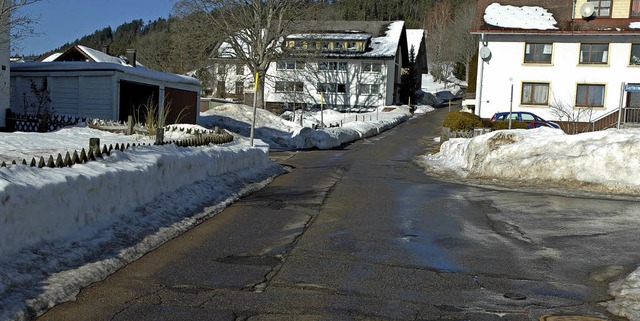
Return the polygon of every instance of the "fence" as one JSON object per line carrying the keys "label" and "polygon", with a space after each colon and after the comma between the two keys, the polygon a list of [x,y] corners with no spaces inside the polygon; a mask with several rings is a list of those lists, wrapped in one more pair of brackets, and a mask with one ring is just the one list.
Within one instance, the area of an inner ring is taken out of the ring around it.
{"label": "fence", "polygon": [[19,131],[24,132],[47,132],[56,130],[64,127],[78,124],[87,121],[87,117],[79,117],[69,116],[50,114],[36,115],[16,113],[10,109],[6,109],[6,130],[9,132]]}
{"label": "fence", "polygon": [[[145,143],[139,144],[119,144],[100,147],[99,140],[95,144],[92,139],[91,145],[86,152],[84,147],[79,154],[75,149],[73,153],[66,152],[64,158],[60,152],[55,159],[52,154],[46,159],[42,155],[37,162],[35,157],[29,162],[24,158],[20,164],[32,167],[45,168],[57,168],[70,167],[76,164],[80,164],[98,160],[110,155],[114,149],[118,151],[123,152],[131,147],[139,146],[153,145]],[[182,147],[193,147],[214,144],[224,144],[233,141],[233,136],[226,132],[222,132],[211,134],[204,134],[198,137],[182,140],[177,140],[152,144],[157,145],[173,144]],[[0,168],[5,168],[14,165],[19,165],[15,160],[9,165],[4,161],[0,164]]]}

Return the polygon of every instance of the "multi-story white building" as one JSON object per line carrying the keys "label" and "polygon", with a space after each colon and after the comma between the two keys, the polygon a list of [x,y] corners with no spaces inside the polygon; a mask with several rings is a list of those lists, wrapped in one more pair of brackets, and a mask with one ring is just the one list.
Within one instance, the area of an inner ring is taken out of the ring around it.
{"label": "multi-story white building", "polygon": [[0,81],[0,130],[6,126],[6,110],[10,108],[10,54],[10,45],[9,14],[9,10],[5,7],[10,5],[8,1],[4,1],[0,3]]}
{"label": "multi-story white building", "polygon": [[495,112],[516,111],[529,111],[549,120],[579,122],[595,130],[617,125],[619,109],[628,107],[620,116],[621,120],[634,118],[631,107],[640,107],[640,11],[640,0],[505,0],[498,3],[491,0],[478,0],[472,33],[480,35],[476,96],[474,113],[484,118],[490,118]]}
{"label": "multi-story white building", "polygon": [[[323,104],[329,108],[341,109],[346,108],[366,108],[393,104],[406,100],[400,96],[401,69],[408,63],[407,35],[403,21],[388,22],[366,21],[333,21],[317,22],[296,25],[282,41],[283,54],[281,58],[269,66],[265,79],[265,102],[268,109],[276,110],[288,107],[293,108],[301,105],[310,106]],[[242,100],[247,90],[253,87],[253,79],[248,68],[232,58],[218,59],[215,69],[216,82],[214,95],[218,97],[230,97]],[[415,57],[421,61],[426,61],[425,57]]]}

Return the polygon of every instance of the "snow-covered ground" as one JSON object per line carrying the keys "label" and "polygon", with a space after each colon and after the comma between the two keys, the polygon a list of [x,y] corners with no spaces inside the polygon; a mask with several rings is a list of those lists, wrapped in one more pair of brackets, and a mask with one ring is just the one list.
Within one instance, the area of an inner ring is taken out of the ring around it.
{"label": "snow-covered ground", "polygon": [[[283,149],[288,150],[316,148],[323,149],[334,148],[346,143],[378,134],[412,117],[408,106],[387,106],[368,113],[341,113],[331,110],[325,110],[320,117],[320,112],[308,112],[303,115],[303,121],[304,127],[299,125],[299,121],[289,121],[268,111],[259,109],[256,118],[256,137],[260,137],[264,141],[273,149]],[[229,130],[245,137],[249,136],[253,114],[253,109],[247,105],[226,104],[202,113],[199,122],[204,126],[210,128],[217,126]],[[312,130],[312,126],[320,126],[321,117],[326,127],[322,130]],[[420,106],[421,111],[430,110],[430,106]],[[300,117],[299,111],[296,117]]]}
{"label": "snow-covered ground", "polygon": [[[530,130],[506,130],[493,132],[470,139],[456,138],[443,143],[438,153],[421,156],[418,160],[428,171],[459,178],[475,183],[490,185],[520,186],[565,194],[569,191],[573,194],[593,195],[630,198],[635,199],[640,195],[640,176],[636,173],[640,165],[640,129],[609,130],[569,136],[560,130],[544,127]],[[610,285],[610,294],[616,299],[608,303],[609,312],[626,317],[633,321],[640,320],[640,268],[624,279]]]}
{"label": "snow-covered ground", "polygon": [[[234,143],[188,148],[173,145],[153,146],[153,138],[136,135],[128,136],[101,131],[82,125],[66,128],[50,133],[0,133],[0,162],[8,163],[53,155],[89,148],[89,138],[100,138],[101,145],[130,144],[148,144],[131,148],[122,152],[116,151],[102,160],[76,165],[70,168],[34,168],[22,165],[11,165],[0,170],[0,243],[0,320],[19,320],[30,319],[50,307],[74,297],[81,288],[102,279],[123,266],[217,213],[241,197],[266,185],[269,181],[287,170],[268,159],[269,148],[297,149],[302,148],[332,148],[351,141],[374,135],[412,117],[407,107],[387,106],[369,114],[348,115],[326,110],[323,116],[326,126],[344,125],[320,130],[302,127],[263,110],[258,112],[255,148],[249,145],[248,140],[252,111],[248,106],[229,104],[200,115],[202,127],[190,125],[180,126],[200,130],[217,126],[236,132]],[[166,131],[165,141],[191,138],[185,131]],[[320,115],[308,112],[304,124],[308,126],[319,124]],[[423,114],[434,109],[421,105],[416,114]]]}

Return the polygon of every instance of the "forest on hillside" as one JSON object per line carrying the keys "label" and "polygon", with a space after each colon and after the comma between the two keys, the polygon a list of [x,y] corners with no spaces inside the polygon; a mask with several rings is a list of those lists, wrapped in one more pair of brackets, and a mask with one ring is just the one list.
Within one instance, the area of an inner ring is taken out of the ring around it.
{"label": "forest on hillside", "polygon": [[[45,56],[55,52],[62,52],[74,45],[82,45],[103,51],[108,45],[109,54],[117,56],[124,55],[129,48],[135,48],[138,52],[138,60],[150,69],[182,74],[206,66],[216,44],[220,40],[207,25],[206,19],[196,14],[183,14],[177,9],[167,18],[160,18],[154,21],[135,20],[121,25],[116,28],[107,27],[43,54]],[[454,25],[462,23],[463,33],[468,33],[468,24],[471,20],[469,10],[475,6],[475,1],[469,0],[308,0],[305,4],[305,18],[317,20],[380,20],[384,21],[405,20],[407,28],[423,28],[429,31],[428,39],[430,51],[435,48],[429,55],[430,62],[439,61],[437,55],[444,57],[451,57],[452,53],[444,51],[444,40],[453,38],[450,32]],[[443,42],[436,45],[436,41]]]}

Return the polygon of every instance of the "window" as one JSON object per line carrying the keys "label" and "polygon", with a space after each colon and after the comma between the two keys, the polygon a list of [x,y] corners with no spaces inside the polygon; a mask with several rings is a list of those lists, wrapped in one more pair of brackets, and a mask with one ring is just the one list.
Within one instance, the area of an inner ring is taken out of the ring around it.
{"label": "window", "polygon": [[237,81],[239,82],[235,82],[235,94],[238,95],[243,95],[244,91],[244,83],[241,81]]}
{"label": "window", "polygon": [[244,65],[242,64],[237,64],[235,68],[236,72],[236,75],[244,75]]}
{"label": "window", "polygon": [[304,69],[305,65],[306,64],[302,61],[278,61],[276,64],[276,69],[279,70],[299,70]]}
{"label": "window", "polygon": [[609,44],[581,44],[580,51],[580,64],[606,64],[608,60],[608,54]]}
{"label": "window", "polygon": [[525,50],[524,63],[551,63],[552,55],[552,51],[553,47],[552,44],[546,43],[542,44],[534,43],[527,43],[525,46]]}
{"label": "window", "polygon": [[346,84],[332,83],[319,83],[317,89],[318,92],[325,93],[346,93]]}
{"label": "window", "polygon": [[640,65],[640,44],[632,44],[631,48],[630,61],[630,65]]}
{"label": "window", "polygon": [[303,92],[304,88],[304,86],[302,82],[282,81],[276,81],[275,84],[275,91],[280,93],[287,92]]}
{"label": "window", "polygon": [[338,42],[334,42],[334,50],[339,50],[343,49],[344,45],[343,42],[337,41]]}
{"label": "window", "polygon": [[640,17],[640,0],[631,0],[630,17]]}
{"label": "window", "polygon": [[227,65],[223,64],[219,65],[218,64],[218,68],[217,73],[220,75],[225,75],[227,71]]}
{"label": "window", "polygon": [[321,70],[337,70],[346,71],[348,66],[347,62],[319,62],[318,65],[318,69]]}
{"label": "window", "polygon": [[[357,43],[355,42],[348,42],[347,45],[347,49],[350,50],[357,50]],[[639,1],[640,1],[640,0],[637,0]]]}
{"label": "window", "polygon": [[604,107],[604,101],[605,85],[579,84],[577,85],[576,102],[576,106],[581,107]]}
{"label": "window", "polygon": [[549,87],[549,83],[522,83],[522,92],[521,103],[525,105],[548,105]]}
{"label": "window", "polygon": [[226,93],[225,82],[221,81],[220,80],[217,84],[217,90],[218,96],[224,98]]}
{"label": "window", "polygon": [[382,66],[382,64],[380,63],[362,63],[362,71],[365,72],[381,72]]}
{"label": "window", "polygon": [[611,10],[612,0],[587,0],[594,5],[595,9],[595,15],[599,17],[609,17],[611,14]]}
{"label": "window", "polygon": [[361,84],[360,87],[360,94],[363,95],[377,95],[379,92],[379,85],[375,84]]}

